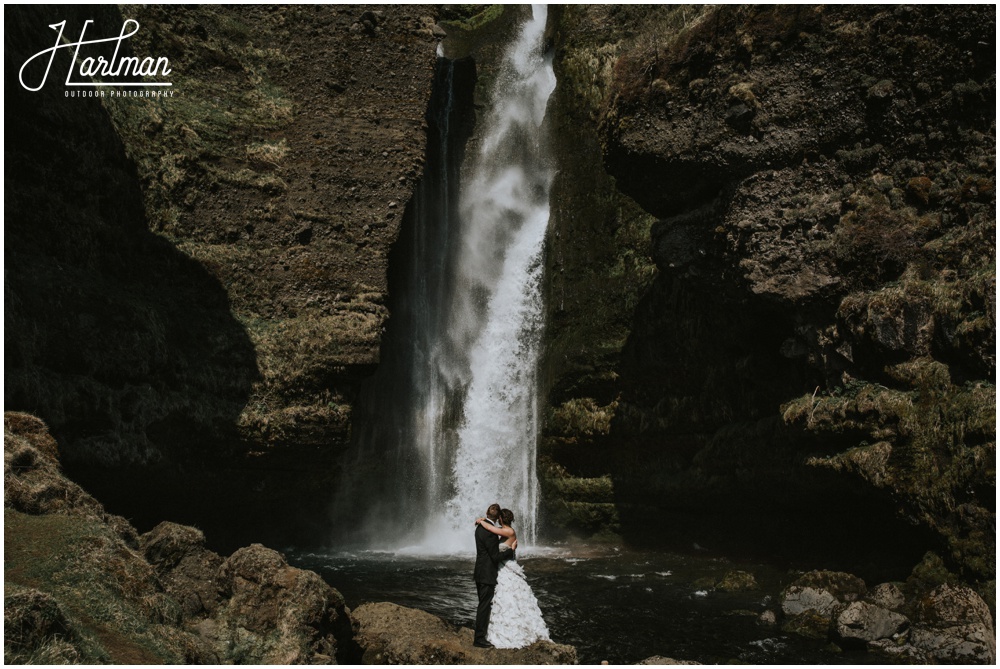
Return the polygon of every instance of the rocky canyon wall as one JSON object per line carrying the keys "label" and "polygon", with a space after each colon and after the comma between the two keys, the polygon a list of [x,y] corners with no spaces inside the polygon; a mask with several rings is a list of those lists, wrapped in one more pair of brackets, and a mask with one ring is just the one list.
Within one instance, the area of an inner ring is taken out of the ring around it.
{"label": "rocky canyon wall", "polygon": [[[929,549],[941,553],[950,568],[991,593],[995,569],[995,112],[994,9],[988,8],[674,6],[657,8],[575,7],[564,9],[553,28],[559,84],[557,110],[566,140],[559,182],[563,199],[553,212],[548,263],[550,342],[545,362],[550,386],[546,435],[548,511],[577,531],[619,533],[632,541],[728,547],[902,574]],[[573,167],[581,156],[601,156],[608,175]]]}
{"label": "rocky canyon wall", "polygon": [[[349,440],[353,404],[359,383],[378,365],[381,332],[386,318],[387,258],[409,198],[422,173],[426,114],[435,58],[433,7],[143,7],[8,9],[6,194],[6,407],[34,412],[47,421],[64,447],[67,471],[111,508],[127,514],[142,528],[166,518],[199,524],[218,540],[268,536],[279,541],[326,529],[326,507],[339,453]],[[48,46],[48,25],[66,19],[74,35],[90,17],[93,31],[117,35],[124,19],[136,19],[142,29],[126,45],[132,52],[170,58],[173,98],[67,99],[54,83],[33,94],[17,85],[19,63]]]}

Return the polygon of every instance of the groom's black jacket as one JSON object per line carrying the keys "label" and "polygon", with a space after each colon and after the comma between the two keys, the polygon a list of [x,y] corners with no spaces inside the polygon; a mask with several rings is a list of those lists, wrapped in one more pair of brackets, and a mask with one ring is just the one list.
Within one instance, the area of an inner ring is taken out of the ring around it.
{"label": "groom's black jacket", "polygon": [[475,535],[477,554],[474,572],[474,581],[479,583],[496,585],[497,581],[499,558],[499,536],[488,531],[480,525],[476,525]]}

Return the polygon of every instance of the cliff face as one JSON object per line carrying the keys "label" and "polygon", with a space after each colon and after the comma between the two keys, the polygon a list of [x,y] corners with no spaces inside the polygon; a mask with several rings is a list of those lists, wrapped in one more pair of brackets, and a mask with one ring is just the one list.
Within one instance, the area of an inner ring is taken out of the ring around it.
{"label": "cliff face", "polygon": [[57,72],[41,92],[29,93],[8,76],[7,265],[6,407],[34,411],[47,421],[64,446],[67,470],[113,509],[126,511],[142,526],[167,517],[207,525],[220,518],[217,540],[273,527],[286,538],[322,528],[337,457],[350,436],[351,412],[359,382],[377,366],[385,308],[387,260],[405,206],[423,168],[426,111],[435,57],[432,10],[418,6],[382,10],[361,7],[143,7],[114,10],[7,9],[8,74],[46,45],[49,24],[65,19],[76,32],[86,17],[97,20],[91,30],[117,34],[125,18],[137,19],[142,29],[127,45],[135,53],[169,57],[174,96],[166,99],[65,99]]}
{"label": "cliff face", "polygon": [[[970,581],[990,581],[994,572],[995,357],[994,14],[991,8],[944,12],[931,8],[692,8],[567,8],[555,29],[561,90],[590,103],[590,123],[615,186],[655,217],[648,249],[657,270],[652,280],[632,280],[623,292],[604,269],[592,288],[551,276],[550,285],[585,306],[560,327],[558,302],[549,298],[557,333],[583,328],[629,333],[625,344],[586,366],[565,365],[587,347],[555,339],[547,363],[557,369],[548,431],[574,447],[559,455],[550,482],[568,509],[578,499],[616,504],[607,526],[638,540],[649,535],[643,522],[670,519],[656,535],[796,555],[816,549],[830,560],[898,568],[933,547]],[[590,230],[567,225],[553,237],[553,257],[571,257]],[[625,216],[607,225],[617,236],[605,255],[636,253]],[[634,309],[601,305],[624,294],[638,301]],[[599,374],[607,381],[599,387],[587,383]]]}

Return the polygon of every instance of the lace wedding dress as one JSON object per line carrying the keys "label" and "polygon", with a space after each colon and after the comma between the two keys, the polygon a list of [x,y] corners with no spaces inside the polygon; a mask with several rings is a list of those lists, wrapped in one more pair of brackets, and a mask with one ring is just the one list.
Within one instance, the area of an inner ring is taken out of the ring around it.
{"label": "lace wedding dress", "polygon": [[514,552],[505,544],[500,544],[501,560],[487,635],[487,639],[498,648],[519,648],[527,646],[538,640],[551,640],[536,599],[525,577],[523,570],[514,557]]}

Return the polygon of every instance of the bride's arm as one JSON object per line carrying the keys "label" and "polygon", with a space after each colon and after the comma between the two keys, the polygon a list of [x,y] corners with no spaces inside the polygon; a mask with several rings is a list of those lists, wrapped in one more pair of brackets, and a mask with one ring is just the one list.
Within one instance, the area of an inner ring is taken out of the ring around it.
{"label": "bride's arm", "polygon": [[479,524],[485,529],[495,534],[505,537],[509,537],[514,535],[514,529],[505,526],[497,528],[488,521],[484,519],[480,519]]}

